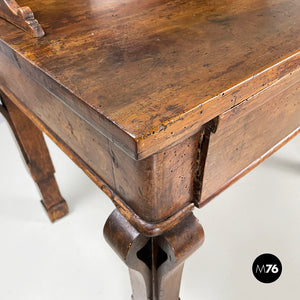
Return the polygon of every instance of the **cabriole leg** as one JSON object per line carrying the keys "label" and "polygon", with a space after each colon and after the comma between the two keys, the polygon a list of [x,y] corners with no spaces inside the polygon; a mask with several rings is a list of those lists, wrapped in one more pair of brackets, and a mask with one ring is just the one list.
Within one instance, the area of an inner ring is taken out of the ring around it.
{"label": "cabriole leg", "polygon": [[3,105],[0,104],[0,111],[6,118],[16,138],[16,139],[32,177],[38,186],[43,198],[42,202],[52,222],[64,216],[68,213],[68,205],[61,195],[54,176],[55,171],[51,159],[42,133],[32,122],[8,97],[1,93],[1,99]]}
{"label": "cabriole leg", "polygon": [[108,219],[104,227],[104,235],[107,241],[114,250],[126,264],[129,268],[132,287],[132,300],[179,300],[179,295],[180,285],[184,262],[194,251],[200,247],[204,240],[204,235],[203,228],[191,212],[184,220],[172,229],[161,236],[151,238],[141,235],[135,228],[129,224],[125,218],[120,214],[118,210],[114,210]]}

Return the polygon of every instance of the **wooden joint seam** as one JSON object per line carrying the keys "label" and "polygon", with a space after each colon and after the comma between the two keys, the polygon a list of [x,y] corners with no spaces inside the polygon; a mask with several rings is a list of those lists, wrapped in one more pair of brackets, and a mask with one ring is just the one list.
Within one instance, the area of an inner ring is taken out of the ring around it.
{"label": "wooden joint seam", "polygon": [[211,134],[216,132],[219,122],[219,116],[210,121],[205,124],[201,129],[199,136],[198,144],[197,149],[195,165],[195,170],[193,184],[193,202],[195,206],[199,208],[201,200],[203,182],[205,165],[208,151],[209,143],[210,138]]}
{"label": "wooden joint seam", "polygon": [[115,206],[118,210],[132,226],[138,230],[142,235],[149,237],[153,237],[161,235],[168,231],[181,222],[185,217],[191,213],[194,208],[194,203],[188,203],[171,215],[164,219],[160,221],[156,222],[150,222],[146,221],[142,218],[131,208],[119,197],[117,195],[113,194],[112,200]]}

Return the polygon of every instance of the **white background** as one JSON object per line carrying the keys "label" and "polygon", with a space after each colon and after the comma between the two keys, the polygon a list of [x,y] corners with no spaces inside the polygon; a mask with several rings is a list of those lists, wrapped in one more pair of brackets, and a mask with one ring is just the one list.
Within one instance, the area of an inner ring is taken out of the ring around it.
{"label": "white background", "polygon": [[[114,208],[110,201],[80,169],[50,141],[47,140],[56,170],[56,177],[63,195],[68,202],[71,214],[52,225],[41,207],[39,193],[24,166],[6,123],[0,122],[0,245],[0,299],[7,300],[98,300],[102,299],[129,300],[131,295],[129,278],[126,267],[106,243],[102,236],[102,229],[105,221]],[[255,299],[290,300],[300,300],[300,135],[274,155],[203,208],[194,212],[203,225],[206,235],[205,243],[185,264],[181,293],[181,300],[251,300]],[[279,280],[271,284],[260,283],[253,277],[251,269],[254,260],[260,253],[271,252],[280,258],[284,270]]]}

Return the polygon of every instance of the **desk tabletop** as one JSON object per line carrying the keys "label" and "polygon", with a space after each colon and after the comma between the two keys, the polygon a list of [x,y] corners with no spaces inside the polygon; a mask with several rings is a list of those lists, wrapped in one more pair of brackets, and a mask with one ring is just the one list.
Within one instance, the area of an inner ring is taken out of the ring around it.
{"label": "desk tabletop", "polygon": [[[300,64],[299,54],[300,46],[300,0],[209,0],[205,1],[193,0],[77,0],[69,1],[49,0],[43,1],[19,1],[20,6],[29,5],[47,35],[37,40],[7,22],[0,20],[0,49],[21,69],[64,101],[107,136],[118,143],[125,150],[137,159],[145,157],[195,132],[206,122],[258,91],[257,86],[261,89]],[[259,76],[254,86],[248,83],[267,68],[285,61],[292,61],[267,74]]]}

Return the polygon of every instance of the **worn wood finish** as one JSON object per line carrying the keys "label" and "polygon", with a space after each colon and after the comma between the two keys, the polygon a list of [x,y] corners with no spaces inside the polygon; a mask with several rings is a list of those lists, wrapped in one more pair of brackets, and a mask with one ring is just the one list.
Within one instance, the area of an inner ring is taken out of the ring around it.
{"label": "worn wood finish", "polygon": [[201,197],[201,203],[211,199],[221,191],[235,181],[237,176],[240,177],[249,170],[251,165],[262,161],[265,155],[278,144],[292,133],[297,132],[300,127],[300,70],[288,75],[276,84],[262,92],[246,100],[220,116],[217,132],[211,135],[204,171],[203,186]]}
{"label": "worn wood finish", "polygon": [[193,171],[198,139],[197,134],[176,145],[143,160],[136,160],[128,155],[83,119],[78,116],[75,112],[34,81],[25,75],[4,56],[0,52],[0,87],[12,96],[10,97],[18,107],[24,111],[32,120],[43,123],[42,130],[46,127],[51,137],[55,136],[59,144],[63,143],[73,152],[92,170],[118,195],[130,206],[133,211],[147,221],[154,222],[162,220],[175,213],[192,200],[192,191],[191,184],[193,180]]}
{"label": "worn wood finish", "polygon": [[28,6],[20,7],[15,0],[0,0],[0,17],[13,24],[25,31],[31,33],[35,37],[41,37],[45,35],[44,31],[38,22],[34,17],[33,13]]}
{"label": "worn wood finish", "polygon": [[32,177],[38,186],[43,198],[42,203],[46,210],[50,219],[52,222],[64,216],[68,213],[68,206],[66,202],[62,197],[59,191],[54,175],[55,171],[45,142],[41,131],[32,123],[28,117],[21,112],[9,99],[3,92],[0,93],[2,101],[5,106],[1,111],[6,110],[5,116],[15,136],[26,164],[30,172]]}
{"label": "worn wood finish", "polygon": [[[109,218],[104,229],[106,239],[129,267],[134,299],[177,300],[184,260],[203,242],[203,229],[190,212],[194,206],[201,206],[289,139],[299,131],[300,18],[300,2],[296,0],[239,0],[201,1],[195,0],[165,1],[159,0],[89,1],[27,0],[48,34],[40,39],[33,39],[7,22],[0,20],[0,88],[9,98],[7,106],[14,125],[21,133],[26,126],[19,128],[20,124],[34,124],[52,138],[88,175],[112,200],[117,209]],[[46,180],[38,181],[44,194],[53,196],[49,201],[62,197],[49,192],[54,188],[59,194],[53,175],[42,160],[38,163],[42,174],[50,174]],[[27,137],[25,150],[33,148]],[[38,137],[36,143],[44,143]]]}
{"label": "worn wood finish", "polygon": [[298,0],[274,0],[200,1],[196,0],[168,1],[154,0],[117,2],[113,1],[47,1],[42,4],[38,1],[28,0],[27,4],[33,9],[48,35],[36,41],[4,22],[0,21],[1,50],[20,68],[58,97],[91,123],[99,131],[131,155],[138,158],[146,157],[199,130],[200,126],[285,75],[299,63],[299,55],[291,56],[299,51],[300,37],[300,4]]}
{"label": "worn wood finish", "polygon": [[211,134],[216,132],[219,121],[219,117],[217,117],[212,120],[204,125],[202,130],[200,131],[197,152],[197,156],[195,164],[195,172],[193,182],[193,202],[198,208],[200,203],[203,183],[203,179],[205,168],[208,150],[210,138]]}
{"label": "worn wood finish", "polygon": [[104,235],[107,241],[119,256],[129,267],[133,293],[132,300],[146,300],[150,299],[157,300],[178,300],[179,296],[180,284],[184,261],[196,250],[200,247],[204,240],[204,235],[203,228],[193,214],[189,214],[184,220],[175,226],[171,230],[157,238],[147,238],[141,234],[133,227],[128,222],[116,209],[108,219],[104,227]]}

